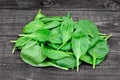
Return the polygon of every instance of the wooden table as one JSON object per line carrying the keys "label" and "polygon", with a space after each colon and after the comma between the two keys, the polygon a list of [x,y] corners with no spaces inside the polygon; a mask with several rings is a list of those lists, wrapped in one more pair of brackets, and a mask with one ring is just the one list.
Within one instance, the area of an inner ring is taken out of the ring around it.
{"label": "wooden table", "polygon": [[[118,0],[68,0],[43,0],[39,3],[38,4],[38,0],[0,0],[0,80],[120,80],[120,1]],[[10,40],[13,40],[18,38],[18,34],[20,34],[24,25],[33,19],[33,17],[37,12],[39,8],[41,8],[43,13],[49,16],[56,15],[65,15],[69,11],[72,15],[73,19],[76,21],[80,19],[89,19],[93,21],[97,24],[100,31],[104,33],[109,33],[113,34],[112,38],[109,41],[110,52],[109,53],[105,60],[98,66],[97,66],[95,70],[92,70],[92,68],[90,65],[84,64],[80,67],[80,72],[76,72],[76,69],[72,70],[66,71],[58,69],[52,67],[46,68],[36,68],[26,64],[21,60],[19,55],[20,51],[16,51],[14,55],[11,54],[12,48],[13,48],[13,44],[9,43]]]}

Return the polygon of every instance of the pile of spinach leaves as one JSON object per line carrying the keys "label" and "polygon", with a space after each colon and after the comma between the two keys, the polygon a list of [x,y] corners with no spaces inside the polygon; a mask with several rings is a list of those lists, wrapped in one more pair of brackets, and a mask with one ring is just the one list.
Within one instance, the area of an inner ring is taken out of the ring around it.
{"label": "pile of spinach leaves", "polygon": [[88,20],[80,20],[77,22],[73,21],[69,13],[65,16],[54,16],[48,17],[41,13],[40,9],[34,18],[34,20],[25,25],[25,26],[23,29],[22,34],[19,34],[20,37],[16,40],[10,42],[15,42],[15,44],[14,48],[12,52],[13,53],[16,48],[20,50],[21,50],[20,56],[22,60],[26,63],[36,67],[46,67],[51,66],[66,70],[76,68],[78,72],[79,70],[79,66],[80,66],[82,62],[89,63],[87,64],[93,65],[93,69],[94,69],[96,65],[100,64],[105,58],[108,53],[109,49],[107,42],[107,41],[111,36],[112,35],[107,35],[99,32],[98,28],[97,27],[92,21]]}

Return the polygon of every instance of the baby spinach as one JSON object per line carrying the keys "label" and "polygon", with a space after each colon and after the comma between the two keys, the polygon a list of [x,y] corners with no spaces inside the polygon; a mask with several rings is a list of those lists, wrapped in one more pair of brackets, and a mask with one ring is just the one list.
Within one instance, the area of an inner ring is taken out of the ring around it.
{"label": "baby spinach", "polygon": [[35,32],[31,34],[22,34],[19,36],[23,36],[31,38],[37,41],[43,42],[48,40],[50,36],[50,31],[47,29],[40,29]]}
{"label": "baby spinach", "polygon": [[34,20],[38,20],[45,17],[45,15],[41,13],[41,10],[39,10],[37,14],[34,18]]}
{"label": "baby spinach", "polygon": [[101,38],[99,38],[99,39],[95,45],[96,46],[91,47],[88,51],[88,52],[93,58],[93,70],[95,67],[97,57],[98,58],[104,58],[107,54],[109,50],[107,43],[107,41]]}
{"label": "baby spinach", "polygon": [[76,30],[73,35],[72,38],[72,42],[71,40],[72,45],[72,49],[74,54],[76,58],[77,68],[77,72],[79,69],[79,59],[82,55],[86,54],[87,51],[89,46],[89,38],[83,31],[79,29],[80,30]]}
{"label": "baby spinach", "polygon": [[36,31],[44,26],[44,23],[40,20],[37,20],[33,21],[29,23],[26,25],[25,26],[23,29],[23,33],[32,33]]}
{"label": "baby spinach", "polygon": [[89,20],[84,20],[74,21],[69,12],[67,15],[63,16],[46,16],[40,12],[42,11],[40,9],[36,15],[35,14],[34,20],[25,25],[23,29],[23,33],[18,35],[22,37],[20,37],[16,40],[14,41],[10,41],[15,43],[12,53],[14,52],[16,48],[20,50],[21,50],[20,56],[22,60],[26,63],[31,65],[35,67],[46,67],[51,66],[65,70],[67,70],[70,68],[75,69],[73,68],[77,68],[77,72],[79,69],[79,67],[82,63],[83,62],[93,65],[93,70],[97,64],[98,65],[103,62],[105,58],[108,53],[109,49],[107,42],[108,40],[112,35],[113,34],[109,35],[99,32],[99,31],[96,24]]}
{"label": "baby spinach", "polygon": [[80,20],[78,23],[80,28],[81,27],[85,32],[85,34],[86,32],[89,36],[94,37],[99,35],[99,32],[97,27],[92,21],[88,20]]}
{"label": "baby spinach", "polygon": [[53,49],[48,48],[44,48],[44,51],[48,58],[53,59],[53,60],[60,59],[65,57],[69,57],[69,55],[62,51],[58,51]]}
{"label": "baby spinach", "polygon": [[94,37],[91,37],[89,38],[90,42],[89,48],[93,47],[97,42],[99,38],[98,36]]}
{"label": "baby spinach", "polygon": [[48,41],[51,43],[56,44],[61,44],[62,42],[61,38],[60,29],[59,27],[53,29],[49,32],[51,33]]}
{"label": "baby spinach", "polygon": [[44,61],[47,57],[44,53],[43,51],[37,42],[32,40],[33,41],[29,41],[22,49],[20,55],[23,61],[29,64],[34,66],[34,64],[38,64]]}
{"label": "baby spinach", "polygon": [[60,22],[58,21],[51,21],[53,22],[49,22],[44,25],[43,29],[50,29],[56,27],[60,25]]}
{"label": "baby spinach", "polygon": [[[67,51],[70,51],[71,49],[71,42],[67,43],[59,50]],[[55,49],[58,49],[60,45],[61,44],[56,44],[48,43],[49,46]]]}
{"label": "baby spinach", "polygon": [[64,21],[65,22],[62,22],[60,29],[62,41],[63,41],[62,45],[58,48],[58,50],[62,48],[67,42],[67,41],[71,39],[72,34],[74,30],[74,28],[73,21],[69,20],[69,18],[65,17],[63,17]]}
{"label": "baby spinach", "polygon": [[[93,57],[87,53],[87,54],[81,56],[80,59],[81,60],[89,64],[93,65]],[[96,61],[95,65],[97,65],[101,63],[104,59],[105,58],[97,58]]]}
{"label": "baby spinach", "polygon": [[25,37],[21,37],[17,39],[15,45],[18,49],[21,49],[27,42],[31,40],[31,38]]}
{"label": "baby spinach", "polygon": [[[57,60],[56,61],[57,64],[63,67],[69,68],[73,68],[76,67],[76,59],[74,55],[70,55],[70,57],[67,57]],[[79,64],[81,64],[80,61]]]}
{"label": "baby spinach", "polygon": [[10,41],[15,43],[14,47],[12,51],[12,55],[17,47],[17,49],[22,49],[22,48],[27,42],[31,40],[31,38],[25,37],[22,37],[18,38],[18,39],[14,41],[12,41],[14,40]]}
{"label": "baby spinach", "polygon": [[37,65],[34,66],[39,67],[47,67],[52,66],[60,69],[67,70],[69,69],[65,67],[63,67],[58,65],[52,61],[45,61]]}

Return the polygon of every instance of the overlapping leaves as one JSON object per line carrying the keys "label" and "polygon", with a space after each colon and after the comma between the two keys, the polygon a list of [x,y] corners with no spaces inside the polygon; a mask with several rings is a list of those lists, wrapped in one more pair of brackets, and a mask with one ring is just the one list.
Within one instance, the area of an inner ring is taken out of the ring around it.
{"label": "overlapping leaves", "polygon": [[89,63],[87,64],[93,65],[93,70],[95,67],[95,65],[97,65],[101,63],[109,52],[109,47],[108,49],[107,41],[110,37],[111,35],[108,36],[108,35],[101,33],[99,31],[97,27],[92,21],[88,20],[81,20],[77,22],[74,22],[71,17],[70,14],[66,14],[68,15],[63,17],[59,16],[56,16],[48,17],[41,13],[41,11],[39,11],[35,17],[34,20],[25,25],[25,26],[23,29],[23,33],[18,36],[22,36],[15,41],[11,41],[16,43],[15,44],[13,51],[14,53],[15,48],[21,50],[20,56],[22,60],[26,63],[36,67],[44,67],[53,66],[62,69],[67,70],[71,68],[77,68],[77,71],[79,71],[79,66],[80,66],[82,62]]}

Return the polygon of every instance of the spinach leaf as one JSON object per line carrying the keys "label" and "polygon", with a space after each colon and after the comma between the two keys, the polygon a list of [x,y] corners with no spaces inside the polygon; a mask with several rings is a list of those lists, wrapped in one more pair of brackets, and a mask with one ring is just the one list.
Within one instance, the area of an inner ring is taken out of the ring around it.
{"label": "spinach leaf", "polygon": [[60,59],[65,57],[69,57],[69,55],[62,51],[58,51],[50,48],[44,48],[44,51],[48,58],[53,59],[53,60]]}
{"label": "spinach leaf", "polygon": [[76,58],[77,67],[77,71],[79,71],[79,59],[82,55],[86,54],[87,51],[89,46],[89,37],[81,30],[79,29],[75,31],[72,37],[72,42],[71,40],[72,45],[72,49],[74,54]]}
{"label": "spinach leaf", "polygon": [[34,20],[38,20],[45,17],[45,15],[41,13],[41,10],[39,10],[37,14],[34,18]]}
{"label": "spinach leaf", "polygon": [[[71,42],[67,43],[59,50],[67,51],[70,51],[72,49],[71,46]],[[58,49],[58,48],[60,45],[61,44],[56,44],[48,43],[48,44],[51,48]]]}
{"label": "spinach leaf", "polygon": [[21,51],[20,56],[24,62],[33,66],[36,64],[36,65],[44,61],[47,57],[44,53],[43,51],[37,42],[32,40],[33,41],[30,41],[23,47]]}
{"label": "spinach leaf", "polygon": [[34,20],[36,21],[32,21],[26,25],[25,26],[23,29],[23,33],[32,33],[36,31],[44,26],[44,23],[40,20]]}
{"label": "spinach leaf", "polygon": [[[93,57],[91,55],[87,54],[83,55],[80,57],[80,61],[81,60],[89,64],[93,65]],[[97,58],[96,61],[95,65],[97,65],[101,63],[104,59],[105,58]]]}
{"label": "spinach leaf", "polygon": [[56,44],[61,44],[62,42],[61,38],[60,29],[59,27],[53,29],[49,32],[51,33],[48,41],[51,43]]}
{"label": "spinach leaf", "polygon": [[44,25],[43,29],[49,29],[57,27],[61,24],[59,21],[51,21],[53,22],[49,22]]}
{"label": "spinach leaf", "polygon": [[40,29],[35,32],[31,34],[20,34],[20,36],[23,36],[31,38],[37,41],[43,42],[48,40],[50,36],[50,31],[47,29]]}
{"label": "spinach leaf", "polygon": [[88,20],[81,20],[78,22],[80,28],[81,27],[84,31],[86,33],[90,36],[92,37],[99,36],[99,32],[97,27],[92,21]]}
{"label": "spinach leaf", "polygon": [[31,38],[25,37],[21,37],[17,39],[15,45],[18,49],[21,49],[27,42],[31,40]]}
{"label": "spinach leaf", "polygon": [[71,19],[71,17],[70,13],[67,13],[66,17],[70,19]]}
{"label": "spinach leaf", "polygon": [[12,55],[17,47],[17,49],[22,49],[22,48],[27,42],[31,40],[30,38],[26,37],[22,37],[18,38],[18,39],[14,41],[10,41],[10,42],[14,42],[15,43],[14,47],[12,51]]}
{"label": "spinach leaf", "polygon": [[99,36],[95,36],[97,37],[91,37],[89,38],[90,42],[90,44],[89,48],[93,47],[97,42],[99,38]]}
{"label": "spinach leaf", "polygon": [[[76,59],[74,55],[70,55],[70,57],[68,57],[57,60],[56,61],[57,64],[63,67],[70,68],[74,69],[72,68],[76,67]],[[80,61],[79,64],[81,64]]]}
{"label": "spinach leaf", "polygon": [[55,62],[51,61],[45,61],[37,65],[34,66],[39,67],[47,67],[52,66],[60,69],[67,70],[68,70],[68,68],[57,65]]}
{"label": "spinach leaf", "polygon": [[107,43],[107,41],[101,38],[100,37],[95,46],[91,47],[88,51],[88,52],[93,58],[93,70],[95,67],[97,57],[98,58],[104,58],[107,54],[109,50]]}
{"label": "spinach leaf", "polygon": [[63,41],[62,45],[56,50],[58,50],[62,48],[67,42],[67,41],[71,39],[72,34],[74,31],[74,23],[73,25],[74,22],[68,18],[67,17],[63,17],[64,21],[65,22],[62,22],[60,29],[62,41]]}

